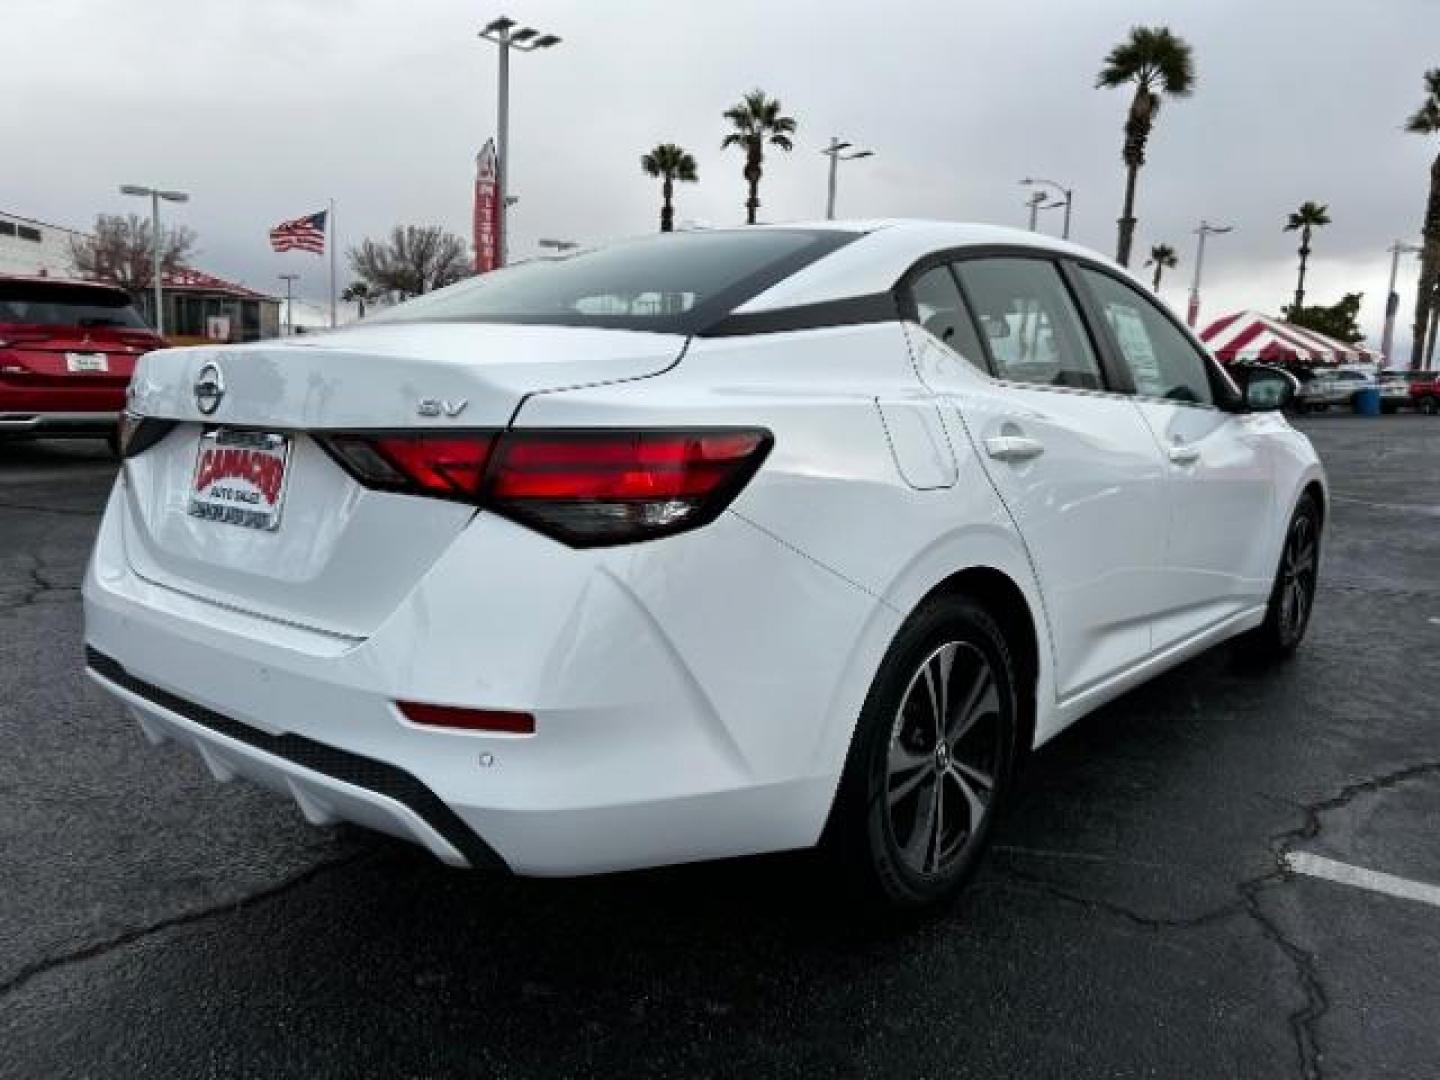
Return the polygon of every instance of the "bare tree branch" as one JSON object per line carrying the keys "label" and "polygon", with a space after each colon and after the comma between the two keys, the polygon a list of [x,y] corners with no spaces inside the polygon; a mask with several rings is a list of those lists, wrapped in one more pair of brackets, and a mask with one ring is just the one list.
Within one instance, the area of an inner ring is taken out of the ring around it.
{"label": "bare tree branch", "polygon": [[461,280],[471,272],[465,241],[437,226],[396,226],[383,242],[366,237],[360,245],[349,250],[348,257],[352,270],[373,292],[403,300]]}
{"label": "bare tree branch", "polygon": [[[93,235],[70,238],[70,254],[78,273],[83,277],[114,283],[136,297],[153,285],[153,245],[150,221],[132,213],[126,216],[102,214],[97,216]],[[160,245],[162,272],[170,272],[187,267],[197,240],[195,232],[184,225],[162,229]]]}

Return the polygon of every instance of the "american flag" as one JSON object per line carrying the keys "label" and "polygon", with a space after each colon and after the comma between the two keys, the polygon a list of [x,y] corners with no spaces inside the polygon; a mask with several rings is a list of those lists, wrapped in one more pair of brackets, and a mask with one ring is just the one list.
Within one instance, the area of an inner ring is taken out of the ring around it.
{"label": "american flag", "polygon": [[273,251],[280,252],[298,249],[318,254],[324,254],[327,211],[321,211],[304,217],[284,222],[270,230],[269,236]]}

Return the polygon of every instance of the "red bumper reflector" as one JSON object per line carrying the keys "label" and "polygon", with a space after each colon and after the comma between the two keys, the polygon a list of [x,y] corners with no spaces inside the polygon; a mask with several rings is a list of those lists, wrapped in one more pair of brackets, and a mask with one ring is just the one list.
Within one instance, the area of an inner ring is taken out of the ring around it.
{"label": "red bumper reflector", "polygon": [[399,709],[411,722],[426,726],[473,731],[484,731],[514,734],[533,734],[535,730],[535,718],[527,713],[478,709],[410,702],[397,702]]}

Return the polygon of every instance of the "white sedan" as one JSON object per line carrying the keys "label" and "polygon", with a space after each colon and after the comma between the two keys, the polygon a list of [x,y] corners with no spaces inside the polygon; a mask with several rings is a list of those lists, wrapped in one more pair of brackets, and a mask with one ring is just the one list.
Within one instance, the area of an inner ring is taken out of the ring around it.
{"label": "white sedan", "polygon": [[1287,374],[1253,368],[1238,387],[1145,287],[1084,248],[988,226],[909,221],[765,227],[663,235],[488,274],[401,305],[361,326],[293,341],[164,350],[145,356],[131,385],[124,456],[84,585],[88,672],[131,710],[148,737],[193,747],[217,778],[247,777],[289,795],[312,823],[350,820],[417,841],[449,864],[568,876],[820,845],[868,898],[911,909],[948,899],[974,866],[1026,753],[1096,707],[1198,652],[1244,632],[1251,651],[1284,656],[1304,635],[1315,589],[1327,489],[1313,448],[1280,414],[1295,388]]}

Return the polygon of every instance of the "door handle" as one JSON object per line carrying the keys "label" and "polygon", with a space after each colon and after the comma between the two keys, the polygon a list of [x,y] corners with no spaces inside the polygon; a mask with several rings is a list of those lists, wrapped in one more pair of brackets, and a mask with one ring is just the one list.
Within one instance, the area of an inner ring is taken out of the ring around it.
{"label": "door handle", "polygon": [[1025,461],[1038,456],[1044,452],[1044,444],[1038,440],[1022,436],[1002,435],[985,438],[985,447],[988,455],[998,460],[1010,462]]}
{"label": "door handle", "polygon": [[1168,456],[1171,462],[1180,465],[1194,464],[1201,456],[1200,451],[1197,447],[1185,444],[1178,444],[1168,448]]}

